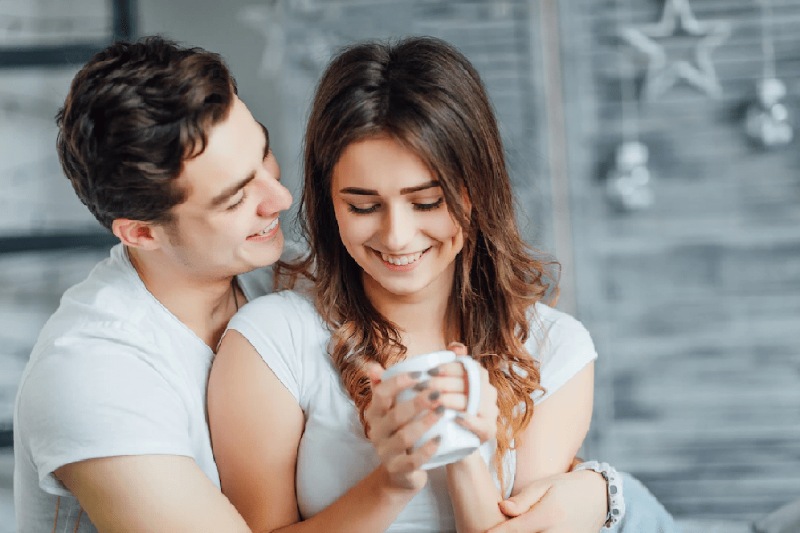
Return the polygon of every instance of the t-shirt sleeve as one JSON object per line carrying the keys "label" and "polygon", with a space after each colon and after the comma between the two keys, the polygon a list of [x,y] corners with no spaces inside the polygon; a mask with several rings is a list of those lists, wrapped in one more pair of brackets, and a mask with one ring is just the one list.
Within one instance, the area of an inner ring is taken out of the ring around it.
{"label": "t-shirt sleeve", "polygon": [[18,423],[16,429],[27,444],[31,459],[39,473],[39,482],[42,490],[55,495],[71,494],[54,475],[54,471],[67,464],[95,458],[129,455],[163,454],[193,456],[188,430],[189,418],[181,397],[150,364],[139,348],[116,345],[107,340],[79,338],[62,338],[47,357],[40,360],[30,369],[22,385],[17,408]]}
{"label": "t-shirt sleeve", "polygon": [[532,321],[532,330],[527,343],[528,350],[540,362],[540,382],[546,391],[537,391],[534,396],[534,403],[540,403],[556,392],[588,364],[598,358],[591,336],[585,327],[579,321],[567,314],[540,304],[536,308],[536,314]]}
{"label": "t-shirt sleeve", "polygon": [[294,297],[287,291],[256,298],[241,308],[228,324],[228,330],[232,329],[237,331],[245,337],[281,382],[301,405],[302,389],[302,364],[299,349],[302,330],[297,320],[291,319],[298,316],[292,301]]}

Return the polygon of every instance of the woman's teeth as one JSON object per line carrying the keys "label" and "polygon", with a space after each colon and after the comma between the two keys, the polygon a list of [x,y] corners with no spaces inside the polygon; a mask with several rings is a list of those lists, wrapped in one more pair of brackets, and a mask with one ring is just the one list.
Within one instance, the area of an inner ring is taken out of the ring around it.
{"label": "woman's teeth", "polygon": [[280,220],[276,218],[272,223],[256,235],[264,235],[271,231],[278,225],[279,221]]}
{"label": "woman's teeth", "polygon": [[415,262],[420,259],[424,252],[417,252],[417,253],[399,256],[395,255],[389,255],[381,252],[381,256],[384,261],[389,263],[393,265],[400,266],[411,264]]}

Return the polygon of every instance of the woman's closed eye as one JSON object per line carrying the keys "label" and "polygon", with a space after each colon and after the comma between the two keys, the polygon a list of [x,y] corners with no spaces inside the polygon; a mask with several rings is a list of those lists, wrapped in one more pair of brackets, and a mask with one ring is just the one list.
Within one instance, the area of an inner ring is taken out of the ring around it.
{"label": "woman's closed eye", "polygon": [[429,203],[414,203],[415,209],[422,211],[428,211],[436,209],[442,206],[444,202],[444,198],[440,197],[439,199],[433,202]]}
{"label": "woman's closed eye", "polygon": [[[376,212],[381,207],[381,203],[367,204],[361,204],[357,205],[348,203],[348,208],[350,212],[357,214],[368,214]],[[418,211],[430,211],[438,208],[442,206],[445,198],[441,197],[433,202],[415,202],[412,204],[414,209]]]}
{"label": "woman's closed eye", "polygon": [[357,206],[353,204],[348,204],[348,210],[353,213],[358,214],[369,214],[374,212],[378,209],[380,204],[361,205]]}

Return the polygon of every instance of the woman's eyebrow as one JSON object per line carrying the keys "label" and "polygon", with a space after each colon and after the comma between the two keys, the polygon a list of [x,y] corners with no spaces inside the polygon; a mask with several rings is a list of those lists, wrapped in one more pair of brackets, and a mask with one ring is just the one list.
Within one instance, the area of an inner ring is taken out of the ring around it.
{"label": "woman's eyebrow", "polygon": [[[343,194],[348,194],[370,196],[375,196],[379,195],[377,190],[354,187],[347,187],[340,190],[339,192]],[[440,187],[440,184],[436,179],[427,183],[417,186],[404,188],[400,190],[400,194],[408,194],[436,187]]]}

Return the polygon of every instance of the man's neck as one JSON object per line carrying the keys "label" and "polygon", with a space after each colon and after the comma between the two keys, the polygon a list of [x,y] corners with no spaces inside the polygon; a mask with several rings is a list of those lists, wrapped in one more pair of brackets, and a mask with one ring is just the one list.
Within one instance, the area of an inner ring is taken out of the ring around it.
{"label": "man's neck", "polygon": [[244,304],[244,296],[237,287],[232,276],[202,276],[195,272],[189,272],[186,268],[171,263],[157,253],[145,252],[127,248],[128,255],[134,268],[147,289],[161,304],[190,329],[214,351],[228,322],[240,305]]}

